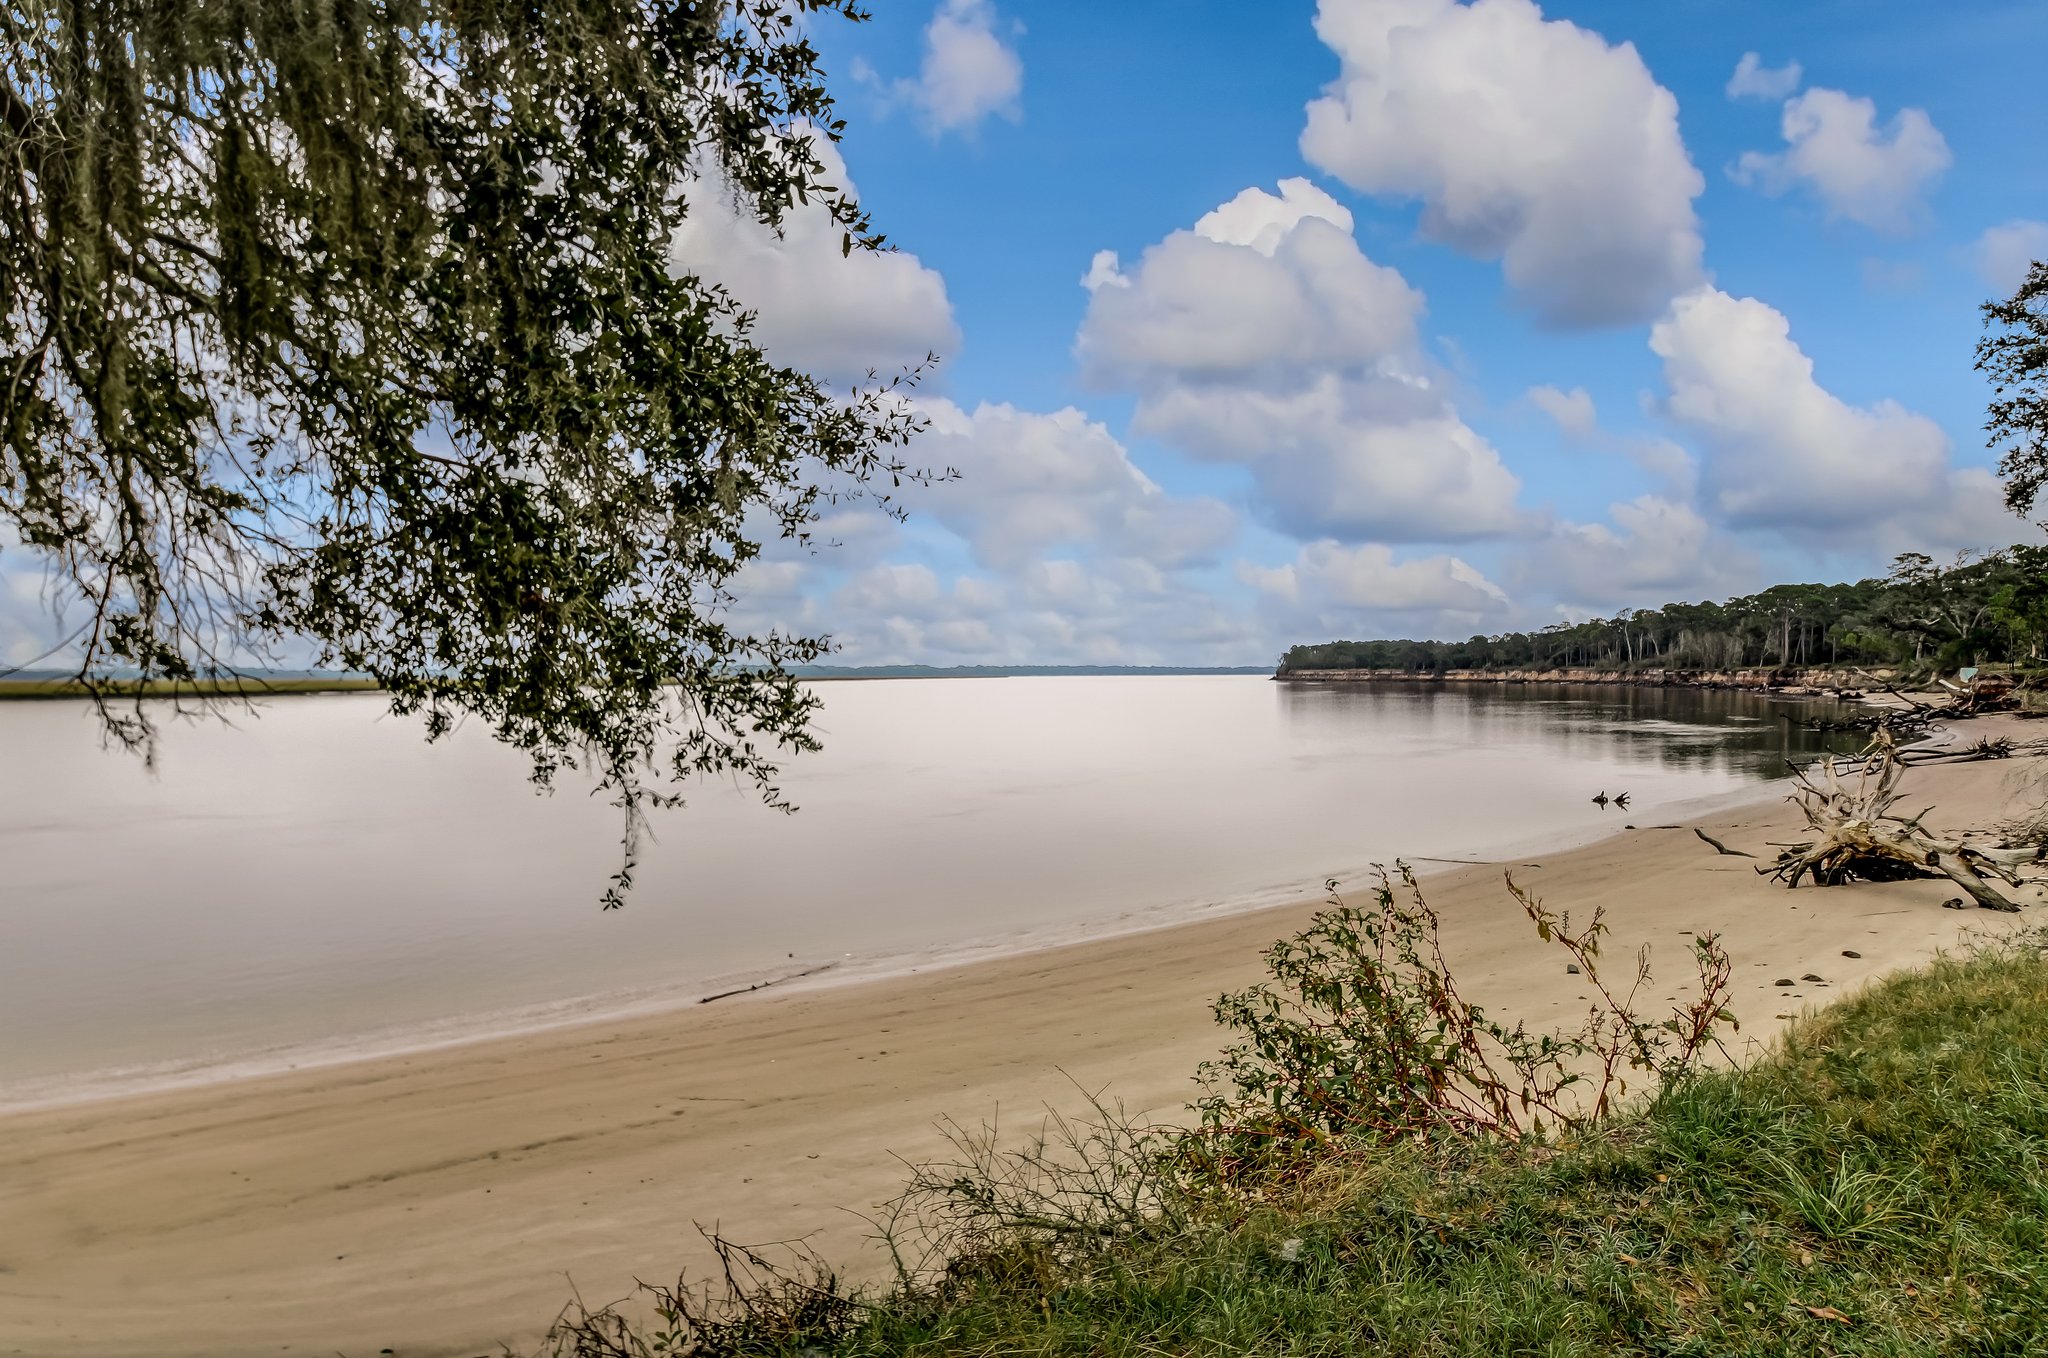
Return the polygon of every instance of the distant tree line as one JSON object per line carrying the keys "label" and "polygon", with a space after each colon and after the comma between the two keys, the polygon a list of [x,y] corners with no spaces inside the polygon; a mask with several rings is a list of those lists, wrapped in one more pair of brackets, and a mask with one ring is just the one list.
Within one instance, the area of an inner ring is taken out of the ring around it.
{"label": "distant tree line", "polygon": [[1986,662],[2039,662],[2048,634],[2048,547],[2022,545],[1985,555],[1965,554],[1946,567],[1920,552],[1900,555],[1888,576],[1841,584],[1788,584],[1724,602],[1674,603],[1525,632],[1473,636],[1463,641],[1367,640],[1293,646],[1282,657],[1281,669],[1380,669],[1425,673],[1464,669],[1639,668],[1704,669],[1916,664],[1947,668]]}

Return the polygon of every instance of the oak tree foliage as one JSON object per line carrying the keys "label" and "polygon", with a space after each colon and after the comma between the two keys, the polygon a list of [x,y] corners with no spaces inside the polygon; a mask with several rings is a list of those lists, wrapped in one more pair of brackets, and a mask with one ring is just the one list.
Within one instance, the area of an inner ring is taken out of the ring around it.
{"label": "oak tree foliage", "polygon": [[2035,261],[2012,297],[1983,305],[1987,334],[1978,343],[1975,366],[1989,378],[1994,388],[1986,425],[1991,447],[2002,452],[1999,471],[2005,480],[2007,506],[2020,515],[2030,514],[2048,481],[2048,263]]}
{"label": "oak tree foliage", "polygon": [[773,536],[806,543],[824,505],[922,477],[900,451],[919,423],[888,381],[840,393],[773,361],[753,342],[744,301],[673,263],[669,242],[688,212],[717,194],[772,228],[797,204],[821,204],[842,229],[844,252],[882,248],[860,207],[826,179],[813,139],[841,133],[804,25],[818,12],[863,19],[851,0],[10,0],[0,11],[0,536],[47,563],[81,673],[116,738],[145,747],[153,735],[145,706],[116,702],[115,675],[196,680],[254,656],[292,654],[375,677],[400,713],[424,713],[432,736],[467,716],[529,755],[542,785],[569,767],[589,770],[627,814],[627,857],[607,905],[629,884],[636,826],[695,774],[737,774],[779,805],[772,758],[812,747],[812,701],[785,670],[827,648],[824,638],[747,632],[732,622],[733,576]]}

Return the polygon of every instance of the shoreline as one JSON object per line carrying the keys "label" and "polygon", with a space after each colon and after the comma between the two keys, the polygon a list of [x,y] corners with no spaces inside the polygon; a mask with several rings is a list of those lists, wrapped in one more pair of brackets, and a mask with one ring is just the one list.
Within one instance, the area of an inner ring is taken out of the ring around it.
{"label": "shoreline", "polygon": [[[297,1072],[0,1116],[0,1352],[67,1358],[322,1352],[463,1356],[531,1342],[573,1285],[595,1304],[705,1258],[691,1220],[750,1241],[804,1237],[856,1278],[881,1271],[859,1216],[901,1185],[901,1163],[943,1150],[933,1118],[1035,1124],[1041,1105],[1073,1109],[1082,1090],[1105,1090],[1135,1113],[1172,1114],[1193,1094],[1192,1070],[1223,1041],[1206,1008],[1216,994],[1259,978],[1259,949],[1298,928],[1322,902],[1319,892],[1286,904],[855,984],[773,989],[719,1003]],[[1608,910],[1611,957],[1653,943],[1660,981],[1647,1004],[1681,993],[1688,930],[1718,929],[1735,961],[1742,1044],[1767,1041],[1793,1013],[2009,919],[1941,909],[1947,882],[1903,882],[1789,891],[1695,841],[1690,825],[1758,853],[1797,820],[1772,786],[1731,806],[1553,851],[1515,875],[1555,909]],[[1424,880],[1463,988],[1502,1015],[1545,1027],[1577,1009],[1578,983],[1539,948],[1491,864],[1445,864]],[[1916,767],[1908,784],[1939,807],[1934,824],[1984,824],[2003,816],[2021,777],[2041,779],[2039,760]],[[2018,728],[2010,719],[1983,718],[1962,729],[1970,739]],[[1827,982],[1774,985],[1810,973]]]}
{"label": "shoreline", "polygon": [[1789,700],[1866,701],[1873,688],[1881,692],[1900,677],[1896,671],[1852,668],[1849,672],[1863,677],[1864,682],[1843,684],[1844,670],[1828,667],[1758,667],[1717,669],[1664,669],[1610,670],[1588,667],[1537,669],[1458,669],[1416,672],[1380,669],[1279,669],[1272,674],[1273,682],[1315,684],[1403,683],[1429,685],[1475,684],[1742,691]]}
{"label": "shoreline", "polygon": [[[0,1088],[0,1121],[17,1114],[67,1109],[410,1057],[608,1024],[680,1016],[704,1004],[767,994],[803,994],[893,981],[1183,928],[1189,925],[1280,909],[1323,898],[1317,883],[1296,881],[1257,888],[1225,898],[1198,898],[1127,910],[1112,916],[966,939],[921,950],[796,959],[773,973],[738,972],[707,977],[685,989],[594,993],[502,1009],[455,1015],[433,1023],[360,1031],[324,1043],[125,1067],[107,1067],[25,1080]],[[1409,856],[1416,878],[1426,880],[1464,866],[1512,867],[1514,860],[1576,850],[1631,831],[1632,825],[1586,827],[1585,834],[1541,835],[1480,847],[1476,860]],[[1643,813],[1686,821],[1778,799],[1792,782],[1782,778],[1642,809]],[[1349,894],[1369,882],[1369,868],[1338,877],[1340,891]]]}

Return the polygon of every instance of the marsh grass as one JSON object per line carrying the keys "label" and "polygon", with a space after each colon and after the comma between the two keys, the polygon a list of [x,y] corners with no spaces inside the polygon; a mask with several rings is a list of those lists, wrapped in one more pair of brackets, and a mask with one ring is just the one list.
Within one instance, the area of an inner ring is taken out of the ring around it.
{"label": "marsh grass", "polygon": [[172,699],[252,699],[265,697],[377,691],[379,685],[375,679],[339,675],[229,676],[216,678],[170,679],[112,679],[89,686],[71,678],[9,678],[0,670],[0,700],[73,699],[90,698],[96,690],[106,696]]}
{"label": "marsh grass", "polygon": [[678,1330],[649,1352],[812,1355],[1475,1355],[2020,1355],[2048,1350],[2048,967],[2038,934],[1938,960],[1801,1020],[1773,1054],[1743,1069],[1692,1075],[1644,1105],[1549,1145],[1492,1138],[1458,1143],[1337,1144],[1306,1174],[1263,1200],[1178,1198],[1172,1212],[1137,1213],[1125,1227],[1069,1237],[1057,1252],[988,1232],[949,1270],[864,1295],[812,1333],[756,1329],[761,1344],[720,1347]]}

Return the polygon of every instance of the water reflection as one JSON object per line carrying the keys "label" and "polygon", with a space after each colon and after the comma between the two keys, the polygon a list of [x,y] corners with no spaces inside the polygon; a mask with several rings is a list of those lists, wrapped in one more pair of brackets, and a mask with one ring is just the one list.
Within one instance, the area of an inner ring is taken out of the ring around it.
{"label": "water reflection", "polygon": [[1853,733],[1814,732],[1796,724],[1802,717],[1844,715],[1845,705],[1828,699],[1775,697],[1742,690],[1548,684],[1445,683],[1376,681],[1361,683],[1279,683],[1287,718],[1305,731],[1341,739],[1363,721],[1384,722],[1394,716],[1436,741],[1499,748],[1543,747],[1571,759],[1617,759],[1628,764],[1769,778],[1785,775],[1789,763],[1804,762],[1828,753],[1852,753],[1862,741]]}
{"label": "water reflection", "polygon": [[[318,1053],[380,1049],[638,1002],[671,1001],[829,959],[845,972],[917,965],[972,949],[1042,943],[1298,895],[1381,860],[1491,857],[1679,817],[1696,799],[1737,794],[1826,743],[1777,719],[1788,705],[1751,694],[1640,689],[1278,684],[1257,677],[878,681],[822,685],[824,753],[788,762],[781,784],[803,809],[784,818],[728,786],[701,786],[685,811],[659,818],[628,909],[604,915],[595,900],[616,860],[619,819],[603,798],[531,795],[519,757],[470,728],[433,747],[371,694],[279,701],[232,727],[179,725],[166,732],[158,774],[102,749],[86,709],[71,703],[0,703],[0,1101],[81,1071],[283,1065]],[[1600,791],[1632,794],[1627,811],[1590,803]]]}

